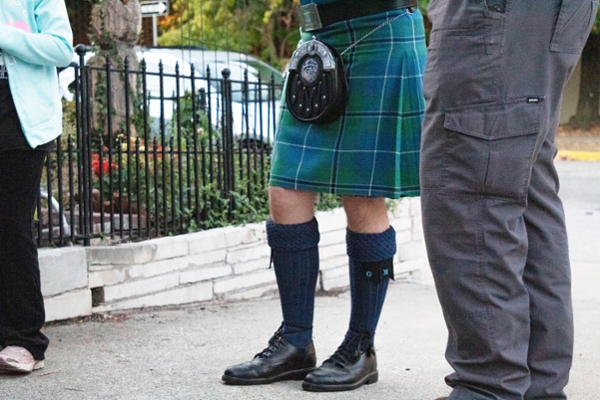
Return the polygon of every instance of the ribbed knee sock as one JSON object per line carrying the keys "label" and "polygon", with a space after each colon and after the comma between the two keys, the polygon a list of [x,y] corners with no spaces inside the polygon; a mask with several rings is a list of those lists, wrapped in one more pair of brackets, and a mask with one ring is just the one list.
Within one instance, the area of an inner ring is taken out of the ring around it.
{"label": "ribbed knee sock", "polygon": [[268,219],[267,224],[267,233],[268,243],[272,250],[272,258],[278,285],[284,324],[283,329],[283,335],[286,340],[295,347],[300,348],[305,347],[312,342],[312,327],[313,323],[315,291],[319,268],[319,262],[318,243],[320,238],[317,221],[314,217],[311,221],[302,224],[288,225],[277,224]]}
{"label": "ribbed knee sock", "polygon": [[349,259],[349,266],[351,301],[351,313],[349,327],[344,341],[350,341],[368,331],[373,338],[382,309],[387,291],[389,279],[393,277],[393,257],[396,252],[395,230],[391,227],[382,233],[372,234],[362,234],[347,230],[346,240]]}

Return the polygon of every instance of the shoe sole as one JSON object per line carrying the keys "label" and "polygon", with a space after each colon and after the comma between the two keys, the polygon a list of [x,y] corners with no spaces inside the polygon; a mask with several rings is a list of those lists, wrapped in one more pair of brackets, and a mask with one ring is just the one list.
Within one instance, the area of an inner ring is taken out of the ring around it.
{"label": "shoe sole", "polygon": [[12,363],[7,361],[3,359],[0,359],[0,374],[27,374],[33,371],[41,369],[44,367],[44,360],[36,361],[32,364],[26,364]]}
{"label": "shoe sole", "polygon": [[304,369],[289,371],[272,377],[266,378],[241,378],[224,375],[222,376],[222,380],[225,384],[234,385],[257,385],[268,384],[280,381],[291,380],[302,380],[311,372],[316,368],[314,367]]}
{"label": "shoe sole", "polygon": [[349,384],[320,384],[312,383],[304,381],[302,387],[304,390],[316,392],[324,392],[347,391],[356,389],[365,384],[372,384],[378,382],[378,371],[374,371],[365,376],[364,378],[357,382]]}

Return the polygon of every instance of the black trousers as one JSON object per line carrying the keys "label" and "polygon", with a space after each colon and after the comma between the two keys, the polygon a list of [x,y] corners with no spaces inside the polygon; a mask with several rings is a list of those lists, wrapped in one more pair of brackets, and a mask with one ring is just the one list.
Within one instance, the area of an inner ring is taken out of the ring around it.
{"label": "black trousers", "polygon": [[0,346],[14,345],[23,347],[30,351],[36,360],[43,360],[49,341],[41,331],[45,318],[44,304],[41,290],[37,248],[33,230],[33,217],[39,194],[39,187],[43,165],[47,152],[39,150],[10,150],[0,152]]}

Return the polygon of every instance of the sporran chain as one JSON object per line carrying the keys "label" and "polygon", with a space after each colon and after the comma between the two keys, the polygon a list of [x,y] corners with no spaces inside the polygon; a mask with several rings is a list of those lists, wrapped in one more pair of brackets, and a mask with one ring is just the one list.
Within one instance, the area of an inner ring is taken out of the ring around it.
{"label": "sporran chain", "polygon": [[345,50],[340,53],[340,56],[342,56],[357,45],[362,41],[379,30],[386,26],[390,24],[405,14],[404,13],[396,16],[382,23],[378,26],[374,28],[359,39],[346,48]]}

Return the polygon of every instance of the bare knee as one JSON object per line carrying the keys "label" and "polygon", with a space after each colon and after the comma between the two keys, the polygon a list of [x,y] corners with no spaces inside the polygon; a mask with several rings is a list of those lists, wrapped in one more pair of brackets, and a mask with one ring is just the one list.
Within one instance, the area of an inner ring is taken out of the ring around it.
{"label": "bare knee", "polygon": [[310,221],[314,216],[314,207],[316,199],[317,193],[286,189],[272,186],[269,189],[269,195],[270,217],[273,222],[280,224],[298,224]]}
{"label": "bare knee", "polygon": [[389,228],[389,219],[387,214],[387,210],[384,198],[374,198],[354,196],[346,196],[342,199],[348,222],[348,227],[351,231],[359,233],[381,233]]}

